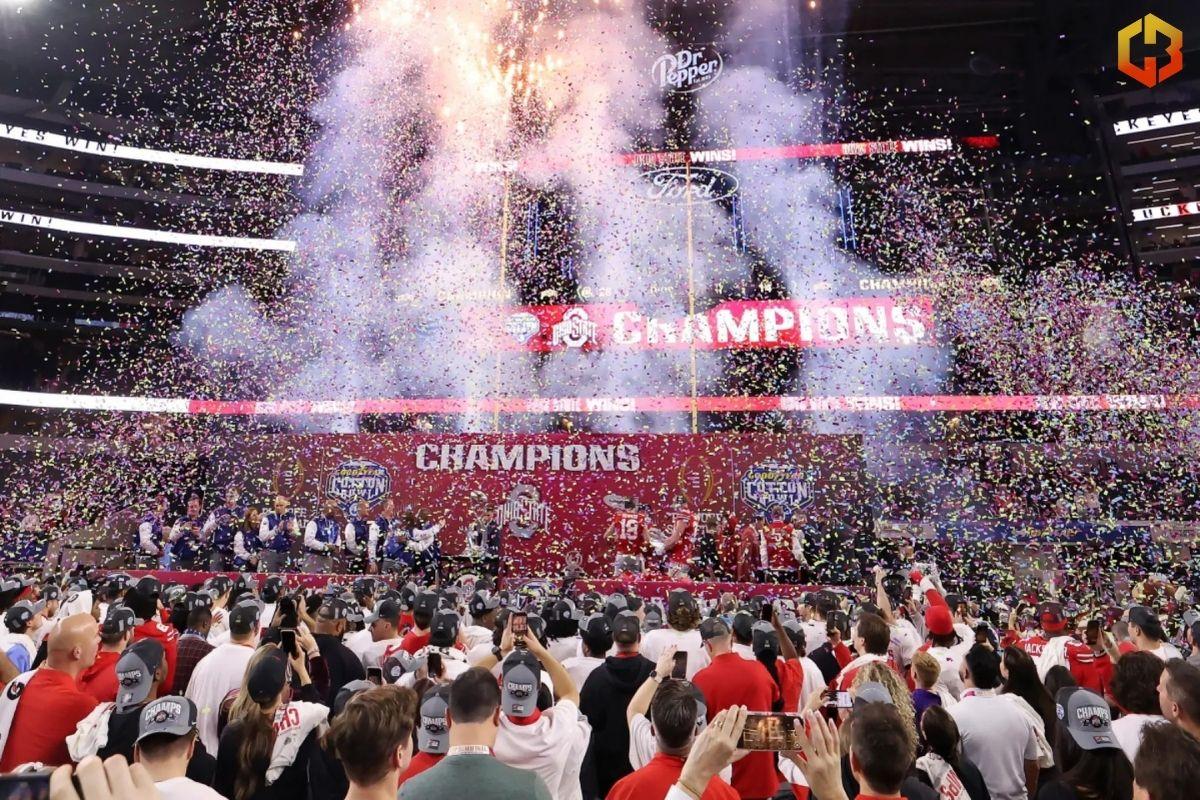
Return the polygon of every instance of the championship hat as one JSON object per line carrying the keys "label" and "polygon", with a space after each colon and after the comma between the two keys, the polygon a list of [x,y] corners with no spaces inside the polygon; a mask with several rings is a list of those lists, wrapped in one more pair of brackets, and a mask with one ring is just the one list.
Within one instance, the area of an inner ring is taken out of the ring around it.
{"label": "championship hat", "polygon": [[148,737],[158,735],[184,736],[195,730],[197,725],[197,710],[195,705],[189,698],[173,695],[159,698],[147,704],[140,714],[138,732],[136,743]]}
{"label": "championship hat", "polygon": [[1111,712],[1108,703],[1100,696],[1088,690],[1077,687],[1065,687],[1058,692],[1056,699],[1056,714],[1078,746],[1085,750],[1110,749],[1121,749],[1112,730]]}
{"label": "championship hat", "polygon": [[516,649],[503,661],[502,674],[502,710],[508,717],[527,717],[537,709],[537,700],[541,677],[541,664],[529,651]]}
{"label": "championship hat", "polygon": [[148,696],[152,688],[155,672],[163,661],[165,652],[161,643],[154,639],[143,639],[133,643],[122,652],[116,663],[116,671],[118,686],[116,698],[116,711],[123,711],[141,704]]}
{"label": "championship hat", "polygon": [[422,752],[437,755],[446,753],[449,747],[449,716],[448,707],[450,696],[450,686],[442,685],[433,688],[426,692],[422,700],[419,711],[420,718],[417,730],[417,747]]}

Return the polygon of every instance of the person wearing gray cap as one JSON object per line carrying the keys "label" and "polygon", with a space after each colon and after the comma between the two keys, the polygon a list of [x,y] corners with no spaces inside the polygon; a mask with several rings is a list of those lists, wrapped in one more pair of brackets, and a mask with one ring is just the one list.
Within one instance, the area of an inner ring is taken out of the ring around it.
{"label": "person wearing gray cap", "polygon": [[38,601],[22,600],[10,607],[4,614],[4,624],[8,632],[0,636],[0,648],[21,674],[29,669],[36,655],[38,649],[32,635],[48,623],[43,615],[45,607],[44,602]]}
{"label": "person wearing gray cap", "polygon": [[1056,712],[1068,736],[1059,736],[1057,757],[1061,775],[1043,784],[1038,793],[1039,800],[1074,800],[1078,798],[1099,798],[1105,800],[1131,797],[1133,793],[1133,769],[1113,732],[1110,707],[1103,697],[1085,689],[1070,686],[1059,691],[1056,699]]}
{"label": "person wearing gray cap", "polygon": [[185,693],[197,706],[199,718],[198,727],[200,740],[210,752],[215,752],[219,742],[217,731],[217,718],[221,703],[230,692],[238,689],[258,642],[261,609],[253,598],[238,601],[228,613],[230,641],[218,646],[197,663]]}
{"label": "person wearing gray cap", "polygon": [[194,704],[183,696],[167,696],[148,703],[141,709],[137,739],[134,748],[134,757],[149,773],[163,800],[223,800],[221,795],[204,783],[187,777],[188,768],[197,745],[196,732],[197,712]]}
{"label": "person wearing gray cap", "polygon": [[400,775],[398,786],[402,787],[407,780],[418,775],[439,763],[445,756],[449,748],[449,717],[450,685],[444,684],[427,689],[422,699],[417,720],[417,750],[405,771]]}

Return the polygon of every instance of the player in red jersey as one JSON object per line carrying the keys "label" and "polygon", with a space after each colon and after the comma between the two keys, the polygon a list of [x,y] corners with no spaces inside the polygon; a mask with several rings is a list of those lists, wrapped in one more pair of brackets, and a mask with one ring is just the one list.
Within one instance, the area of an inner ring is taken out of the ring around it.
{"label": "player in red jersey", "polygon": [[647,514],[641,512],[636,501],[627,501],[624,509],[617,511],[605,533],[605,538],[616,543],[615,572],[618,575],[625,573],[641,573],[644,569],[646,552],[649,546]]}
{"label": "player in red jersey", "polygon": [[682,501],[677,501],[670,513],[670,524],[668,536],[663,543],[667,574],[673,578],[688,576],[693,560],[695,539],[697,530],[697,515],[688,509]]}

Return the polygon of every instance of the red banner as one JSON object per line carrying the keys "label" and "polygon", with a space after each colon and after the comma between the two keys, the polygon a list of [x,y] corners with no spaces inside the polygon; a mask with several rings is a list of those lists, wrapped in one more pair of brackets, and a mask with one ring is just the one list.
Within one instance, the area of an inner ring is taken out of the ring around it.
{"label": "red banner", "polygon": [[463,312],[463,324],[474,333],[470,338],[481,346],[549,352],[571,349],[687,349],[693,346],[702,350],[771,348],[903,346],[935,344],[933,306],[931,297],[867,297],[808,300],[728,301],[694,316],[656,316],[632,304],[549,305],[502,308],[473,307]]}
{"label": "red banner", "polygon": [[805,512],[820,528],[835,520],[841,530],[861,506],[863,470],[858,436],[752,435],[426,435],[408,434],[282,436],[248,440],[218,462],[230,466],[225,477],[241,486],[245,495],[269,507],[272,492],[285,492],[302,517],[312,516],[326,497],[348,508],[362,498],[376,509],[389,497],[400,510],[425,511],[431,520],[447,520],[439,539],[443,554],[454,555],[464,550],[466,528],[483,503],[503,527],[505,566],[509,574],[558,574],[568,555],[578,553],[585,573],[611,575],[614,552],[603,536],[615,513],[604,498],[617,494],[645,505],[651,526],[667,530],[676,505],[698,513],[702,524],[718,527],[729,513],[746,520],[760,514]]}

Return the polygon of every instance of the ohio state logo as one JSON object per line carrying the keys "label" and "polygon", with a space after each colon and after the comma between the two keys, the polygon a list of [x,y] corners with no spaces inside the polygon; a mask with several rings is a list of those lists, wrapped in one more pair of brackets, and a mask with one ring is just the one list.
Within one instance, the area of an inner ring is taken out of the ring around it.
{"label": "ohio state logo", "polygon": [[586,310],[582,308],[573,308],[564,313],[562,321],[552,326],[552,345],[563,345],[569,348],[581,348],[588,344],[595,344],[597,335],[597,325],[591,321]]}
{"label": "ohio state logo", "polygon": [[526,484],[517,484],[510,493],[507,500],[496,512],[496,520],[499,524],[507,526],[509,532],[522,538],[532,538],[537,531],[546,527],[549,520],[549,505],[541,500],[539,491],[536,487]]}
{"label": "ohio state logo", "polygon": [[721,75],[723,68],[723,61],[719,52],[711,45],[706,44],[682,49],[674,53],[665,54],[656,60],[652,67],[652,76],[660,88],[675,93],[689,93],[697,91],[713,83]]}

